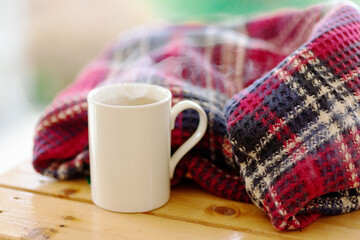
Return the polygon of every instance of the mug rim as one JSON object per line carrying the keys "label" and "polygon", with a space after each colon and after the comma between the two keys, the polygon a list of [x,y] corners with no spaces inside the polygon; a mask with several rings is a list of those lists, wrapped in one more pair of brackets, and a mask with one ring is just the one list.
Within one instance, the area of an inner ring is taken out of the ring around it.
{"label": "mug rim", "polygon": [[[96,87],[89,92],[87,96],[87,100],[88,102],[96,105],[105,107],[110,108],[117,108],[115,109],[124,108],[129,109],[144,108],[155,107],[162,104],[167,102],[168,101],[172,98],[172,94],[170,90],[162,86],[149,83],[148,83],[127,82],[129,83],[121,83],[104,85],[97,87]],[[101,91],[109,91],[109,89],[116,87],[122,87],[126,85],[134,85],[146,87],[154,89],[157,89],[162,92],[166,94],[166,96],[162,99],[155,101],[157,102],[147,104],[137,105],[116,105],[105,103],[102,102],[94,99],[94,96],[100,92]]]}

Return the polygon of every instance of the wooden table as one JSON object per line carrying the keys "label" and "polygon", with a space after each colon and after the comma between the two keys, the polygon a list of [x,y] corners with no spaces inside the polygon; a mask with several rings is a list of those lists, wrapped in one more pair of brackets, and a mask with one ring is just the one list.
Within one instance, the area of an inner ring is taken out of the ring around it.
{"label": "wooden table", "polygon": [[0,239],[159,239],[208,239],[226,239],[230,240],[245,239],[360,239],[360,211],[339,216],[323,217],[302,231],[284,232],[278,232],[271,225],[268,217],[254,205],[225,200],[214,196],[206,192],[190,180],[172,188],[170,201],[162,208],[149,212],[138,214],[123,214],[106,211],[94,205],[91,200],[90,187],[85,180],[65,181],[57,181],[34,172],[30,162],[25,162],[14,169],[0,176]]}

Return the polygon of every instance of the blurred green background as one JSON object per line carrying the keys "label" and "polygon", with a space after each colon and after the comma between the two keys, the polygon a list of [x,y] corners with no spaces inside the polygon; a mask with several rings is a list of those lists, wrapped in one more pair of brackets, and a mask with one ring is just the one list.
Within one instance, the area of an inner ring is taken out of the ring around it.
{"label": "blurred green background", "polygon": [[242,15],[247,16],[279,9],[292,7],[299,8],[307,7],[307,6],[326,1],[314,0],[261,0],[194,0],[196,1],[188,0],[171,0],[167,1],[161,0],[152,0],[152,2],[155,7],[155,11],[165,18],[172,21],[178,21],[191,19],[196,20],[205,20],[209,21],[216,20],[223,18]]}

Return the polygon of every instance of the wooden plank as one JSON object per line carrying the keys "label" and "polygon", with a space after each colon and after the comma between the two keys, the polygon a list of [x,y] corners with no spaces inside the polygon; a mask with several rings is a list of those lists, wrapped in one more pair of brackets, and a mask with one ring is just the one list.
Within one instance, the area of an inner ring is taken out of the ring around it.
{"label": "wooden plank", "polygon": [[39,193],[56,196],[62,198],[67,198],[72,199],[77,201],[81,201],[85,202],[92,203],[91,198],[91,194],[89,184],[83,179],[79,180],[63,181],[59,181],[49,177],[44,176],[35,172],[30,162],[26,161],[14,168],[8,172],[0,176],[0,186],[6,187],[10,187],[15,189],[24,190],[36,193]]}
{"label": "wooden plank", "polygon": [[[289,232],[279,232],[274,229],[270,223],[269,218],[260,210],[252,204],[246,204],[219,198],[208,193],[191,183],[184,183],[172,188],[171,197],[169,203],[163,207],[151,212],[145,213],[152,215],[178,220],[196,223],[209,226],[244,232],[281,239],[312,239],[317,238],[338,239],[348,237],[353,239],[356,236],[360,236],[360,211],[338,216],[324,217],[309,226],[301,231]],[[24,163],[6,174],[0,177],[0,186],[28,191],[57,197],[68,198],[73,200],[91,203],[90,188],[88,184],[84,180],[70,181],[58,181],[36,174],[29,163]]]}
{"label": "wooden plank", "polygon": [[253,234],[205,226],[197,224],[143,214],[122,214],[110,212],[99,208],[92,204],[68,200],[5,188],[0,188],[0,239],[99,239],[181,239],[254,239],[265,238]]}

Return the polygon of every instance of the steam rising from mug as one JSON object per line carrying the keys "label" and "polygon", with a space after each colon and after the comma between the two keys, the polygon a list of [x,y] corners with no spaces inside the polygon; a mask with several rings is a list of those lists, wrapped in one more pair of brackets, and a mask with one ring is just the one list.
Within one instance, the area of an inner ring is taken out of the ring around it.
{"label": "steam rising from mug", "polygon": [[[238,65],[234,57],[238,56],[231,53],[232,49],[238,49],[235,51],[242,51],[245,49],[258,49],[257,46],[266,44],[263,40],[252,39],[244,34],[231,29],[227,30],[221,29],[222,34],[219,38],[219,29],[210,25],[209,27],[194,31],[177,42],[164,33],[154,36],[153,31],[159,31],[155,28],[150,31],[147,29],[141,29],[131,32],[132,36],[130,40],[123,40],[116,46],[116,50],[110,65],[108,75],[104,84],[114,84],[130,82],[139,82],[153,84],[161,83],[163,86],[167,83],[167,79],[175,79],[182,83],[194,83],[204,77],[210,79],[214,78],[219,79],[240,79],[234,82],[235,86],[227,89],[227,95],[231,96],[243,88],[243,84],[261,77],[265,70],[274,67],[277,63],[269,63],[266,69],[262,67],[255,61],[251,58],[244,62],[244,66]],[[214,61],[215,48],[222,45],[229,46],[240,46],[238,47],[229,47],[223,50],[228,52],[220,62]],[[288,52],[280,52],[269,43],[266,46],[267,51],[272,51],[285,56]],[[207,55],[202,53],[203,50],[208,51]],[[244,81],[239,81],[242,76]]]}
{"label": "steam rising from mug", "polygon": [[123,84],[123,87],[119,88],[114,87],[113,91],[110,91],[105,94],[99,93],[95,96],[95,100],[103,104],[118,106],[125,106],[144,105],[153,103],[157,101],[157,98],[153,97],[152,98],[148,97],[150,89],[143,86],[140,88],[135,85],[131,85]]}

